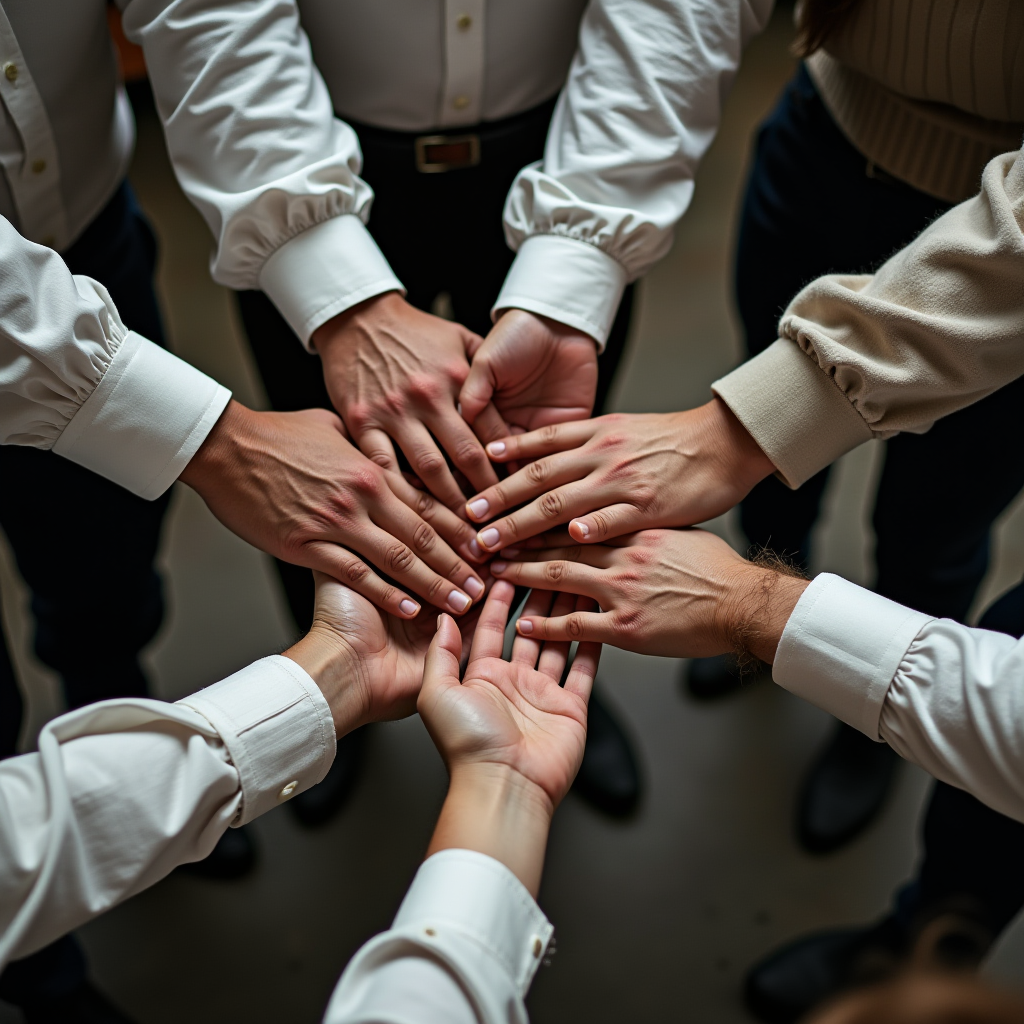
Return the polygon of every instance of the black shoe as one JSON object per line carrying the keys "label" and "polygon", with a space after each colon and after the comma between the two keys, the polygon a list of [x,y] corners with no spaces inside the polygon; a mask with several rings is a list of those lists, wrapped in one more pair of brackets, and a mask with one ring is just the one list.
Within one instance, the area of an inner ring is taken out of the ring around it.
{"label": "black shoe", "polygon": [[256,863],[256,848],[248,829],[244,826],[237,828],[229,828],[220,839],[210,854],[203,860],[182,865],[176,870],[196,877],[220,881],[231,881],[240,879],[251,873]]}
{"label": "black shoe", "polygon": [[682,680],[683,685],[690,696],[699,701],[714,701],[728,696],[738,691],[742,686],[756,681],[771,671],[769,667],[759,662],[753,667],[742,672],[734,654],[725,654],[715,656],[691,659],[685,668]]}
{"label": "black shoe", "polygon": [[879,813],[890,790],[899,756],[884,743],[877,743],[845,724],[840,724],[829,744],[812,766],[805,780],[798,807],[797,830],[800,845],[810,853],[823,854],[837,850],[862,832]]}
{"label": "black shoe", "polygon": [[594,692],[589,701],[587,740],[582,764],[572,787],[575,792],[599,811],[612,817],[626,817],[635,811],[640,801],[641,789],[638,765],[630,743],[621,726]]}
{"label": "black shoe", "polygon": [[31,1001],[20,1006],[25,1024],[136,1024],[133,1020],[120,1010],[87,980],[71,992],[55,998]]}
{"label": "black shoe", "polygon": [[319,826],[331,820],[342,808],[354,789],[364,758],[366,728],[360,728],[348,734],[338,741],[336,757],[328,773],[320,783],[293,798],[288,805],[299,822],[308,827]]}
{"label": "black shoe", "polygon": [[910,962],[925,970],[974,970],[979,965],[995,940],[993,934],[971,917],[955,913],[937,913],[915,927],[912,933],[890,916],[874,926],[821,932],[800,938],[774,952],[749,970],[744,987],[744,1002],[753,1016],[766,1024],[789,1024],[803,1018],[819,1005],[845,991],[886,980]]}

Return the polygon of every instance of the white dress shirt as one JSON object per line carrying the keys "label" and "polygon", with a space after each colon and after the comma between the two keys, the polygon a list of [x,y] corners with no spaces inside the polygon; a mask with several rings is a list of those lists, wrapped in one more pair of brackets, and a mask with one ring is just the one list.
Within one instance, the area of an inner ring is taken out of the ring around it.
{"label": "white dress shirt", "polygon": [[174,705],[146,699],[110,700],[75,710],[48,723],[40,734],[38,752],[0,761],[0,970],[10,959],[28,955],[164,877],[178,865],[206,857],[228,826],[243,824],[323,779],[333,761],[336,745],[331,709],[315,683],[297,664],[279,655],[264,659]]}
{"label": "white dress shirt", "polygon": [[230,392],[196,369],[145,338],[125,328],[105,288],[88,277],[72,275],[54,250],[25,240],[7,220],[0,218],[0,443],[28,445],[52,450],[148,499],[157,498],[176,479],[208,435],[230,399]]}
{"label": "white dress shirt", "polygon": [[835,576],[822,573],[806,589],[786,625],[773,666],[773,678],[780,685],[875,739],[887,742],[895,751],[941,780],[966,791],[996,810],[1024,822],[1024,642],[1000,633],[968,627],[913,611]]}

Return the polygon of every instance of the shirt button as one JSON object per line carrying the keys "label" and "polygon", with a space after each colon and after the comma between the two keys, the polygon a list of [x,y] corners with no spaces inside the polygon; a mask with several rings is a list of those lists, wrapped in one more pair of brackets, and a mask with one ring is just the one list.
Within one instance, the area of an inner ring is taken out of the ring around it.
{"label": "shirt button", "polygon": [[281,790],[278,797],[282,801],[287,800],[293,795],[297,788],[298,784],[298,780],[293,780],[286,784]]}
{"label": "shirt button", "polygon": [[466,14],[457,16],[456,23],[457,28],[463,31],[468,30],[472,25],[472,19],[470,15]]}
{"label": "shirt button", "polygon": [[4,65],[3,70],[6,78],[11,82],[16,81],[19,72],[17,65],[9,62]]}
{"label": "shirt button", "polygon": [[454,97],[453,101],[453,105],[457,110],[465,109],[470,103],[469,97],[463,95]]}
{"label": "shirt button", "polygon": [[34,174],[42,174],[46,169],[47,165],[45,159],[38,159],[33,161],[31,167]]}

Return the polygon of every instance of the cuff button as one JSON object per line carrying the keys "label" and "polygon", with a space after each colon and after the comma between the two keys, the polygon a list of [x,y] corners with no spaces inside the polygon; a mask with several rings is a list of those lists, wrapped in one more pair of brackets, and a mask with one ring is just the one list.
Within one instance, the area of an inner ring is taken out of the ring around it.
{"label": "cuff button", "polygon": [[289,799],[295,792],[298,786],[298,780],[292,780],[281,789],[278,795],[278,800],[283,801]]}
{"label": "cuff button", "polygon": [[534,938],[532,950],[534,958],[539,958],[543,950],[543,944],[541,938],[535,936]]}

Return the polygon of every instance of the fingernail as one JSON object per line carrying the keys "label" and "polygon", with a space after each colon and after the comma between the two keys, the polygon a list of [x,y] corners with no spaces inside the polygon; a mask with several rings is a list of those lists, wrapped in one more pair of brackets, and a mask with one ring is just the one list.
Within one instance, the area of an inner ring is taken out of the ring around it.
{"label": "fingernail", "polygon": [[477,541],[475,537],[470,541],[468,546],[474,556],[480,558],[486,554]]}
{"label": "fingernail", "polygon": [[515,559],[520,553],[520,549],[513,547],[503,549],[502,553],[506,558]]}
{"label": "fingernail", "polygon": [[465,581],[463,585],[465,589],[470,595],[474,599],[479,597],[485,590],[483,583],[474,577],[470,577]]}
{"label": "fingernail", "polygon": [[590,532],[590,527],[581,521],[574,521],[572,525],[574,525],[582,537],[587,537]]}
{"label": "fingernail", "polygon": [[490,456],[499,457],[505,453],[506,449],[506,444],[503,442],[492,442],[485,447]]}
{"label": "fingernail", "polygon": [[408,599],[403,599],[400,603],[400,609],[404,614],[413,615],[419,611],[419,606],[414,602]]}
{"label": "fingernail", "polygon": [[527,635],[533,632],[533,623],[528,620],[522,619],[517,621],[517,629],[522,635]]}
{"label": "fingernail", "polygon": [[490,566],[492,573],[503,573],[507,568],[507,564],[503,561],[497,560],[492,562]]}
{"label": "fingernail", "polygon": [[490,528],[481,532],[477,535],[477,539],[483,547],[489,549],[494,547],[498,544],[500,537],[499,531],[494,528]]}
{"label": "fingernail", "polygon": [[454,590],[449,594],[448,603],[456,612],[462,612],[466,610],[471,603],[470,597],[458,590]]}
{"label": "fingernail", "polygon": [[467,504],[468,510],[471,516],[476,519],[481,520],[487,517],[490,509],[489,501],[483,498],[479,498]]}
{"label": "fingernail", "polygon": [[439,614],[437,618],[436,625],[436,630],[440,630],[443,619],[443,615]]}
{"label": "fingernail", "polygon": [[457,412],[459,416],[462,416],[462,411],[461,402],[460,402],[458,403],[457,404]]}

